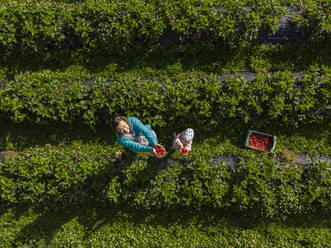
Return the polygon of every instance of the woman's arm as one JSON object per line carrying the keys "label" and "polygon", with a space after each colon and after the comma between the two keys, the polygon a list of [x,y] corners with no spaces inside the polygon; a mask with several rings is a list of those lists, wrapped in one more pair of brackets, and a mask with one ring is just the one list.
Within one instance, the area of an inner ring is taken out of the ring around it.
{"label": "woman's arm", "polygon": [[121,136],[117,136],[117,141],[122,145],[128,148],[132,151],[136,153],[141,152],[153,152],[153,148],[149,146],[143,145],[130,139],[131,138]]}
{"label": "woman's arm", "polygon": [[135,117],[130,117],[128,118],[131,123],[134,127],[133,128],[134,130],[139,132],[140,134],[144,135],[149,142],[149,144],[151,147],[155,147],[153,146],[158,143],[158,141],[156,137],[154,135],[139,119]]}

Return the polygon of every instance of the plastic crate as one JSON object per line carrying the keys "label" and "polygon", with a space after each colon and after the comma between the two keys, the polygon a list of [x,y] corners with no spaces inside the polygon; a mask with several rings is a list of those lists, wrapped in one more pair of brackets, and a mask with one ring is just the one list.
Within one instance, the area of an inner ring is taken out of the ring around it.
{"label": "plastic crate", "polygon": [[[245,142],[245,147],[247,147],[253,149],[262,151],[269,152],[273,153],[275,149],[277,140],[277,137],[272,135],[256,131],[252,130],[248,130],[248,131]],[[264,150],[257,147],[250,146],[249,139],[250,136],[254,133],[271,138],[273,142],[272,147],[268,150]]]}

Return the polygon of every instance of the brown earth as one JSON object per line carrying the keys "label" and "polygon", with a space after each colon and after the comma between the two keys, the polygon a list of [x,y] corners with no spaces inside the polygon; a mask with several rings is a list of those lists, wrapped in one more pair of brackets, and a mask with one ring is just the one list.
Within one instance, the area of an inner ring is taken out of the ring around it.
{"label": "brown earth", "polygon": [[0,151],[0,162],[4,162],[4,160],[7,156],[8,157],[12,158],[19,155],[22,155],[23,153],[19,151]]}

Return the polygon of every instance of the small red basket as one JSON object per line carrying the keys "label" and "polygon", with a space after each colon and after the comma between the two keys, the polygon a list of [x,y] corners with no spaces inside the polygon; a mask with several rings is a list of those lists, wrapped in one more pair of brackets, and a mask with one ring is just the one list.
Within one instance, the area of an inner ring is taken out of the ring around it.
{"label": "small red basket", "polygon": [[274,152],[276,145],[277,137],[265,133],[259,132],[253,130],[249,130],[246,137],[245,145],[246,147],[262,151],[269,152]]}

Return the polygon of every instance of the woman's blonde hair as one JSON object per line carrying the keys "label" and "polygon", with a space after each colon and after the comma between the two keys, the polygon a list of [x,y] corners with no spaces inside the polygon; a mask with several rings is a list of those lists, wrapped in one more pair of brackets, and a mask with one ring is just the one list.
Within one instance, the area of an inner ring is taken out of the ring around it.
{"label": "woman's blonde hair", "polygon": [[123,116],[119,116],[115,117],[112,121],[112,126],[114,130],[117,135],[121,135],[117,130],[117,128],[120,122],[123,121],[124,121],[130,126],[129,122],[127,118]]}

